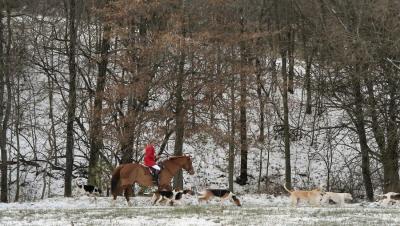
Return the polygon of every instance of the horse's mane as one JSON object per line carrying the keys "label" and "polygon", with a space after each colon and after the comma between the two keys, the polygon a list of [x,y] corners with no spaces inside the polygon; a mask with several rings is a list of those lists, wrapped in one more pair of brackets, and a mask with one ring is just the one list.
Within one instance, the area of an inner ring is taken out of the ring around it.
{"label": "horse's mane", "polygon": [[181,156],[173,156],[169,157],[166,159],[161,162],[164,162],[171,160],[174,160],[185,157],[190,157],[188,156],[183,155]]}

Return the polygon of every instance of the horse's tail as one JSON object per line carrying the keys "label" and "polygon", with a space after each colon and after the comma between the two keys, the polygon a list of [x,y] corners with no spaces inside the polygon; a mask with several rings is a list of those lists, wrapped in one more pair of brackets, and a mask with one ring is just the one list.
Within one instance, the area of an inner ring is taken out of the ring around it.
{"label": "horse's tail", "polygon": [[114,170],[113,175],[112,173],[111,184],[111,192],[113,195],[117,195],[117,190],[118,184],[120,177],[120,172],[122,168],[122,165],[119,166],[115,169]]}

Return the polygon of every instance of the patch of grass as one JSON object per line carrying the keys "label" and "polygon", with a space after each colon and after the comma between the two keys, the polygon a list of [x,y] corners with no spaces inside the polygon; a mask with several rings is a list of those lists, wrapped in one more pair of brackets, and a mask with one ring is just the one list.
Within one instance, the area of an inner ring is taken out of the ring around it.
{"label": "patch of grass", "polygon": [[162,222],[169,222],[169,219],[183,219],[187,218],[200,219],[224,225],[241,225],[245,226],[254,225],[320,225],[325,226],[348,225],[400,225],[400,210],[394,208],[390,209],[372,208],[314,208],[302,207],[296,208],[249,205],[241,208],[234,206],[204,205],[198,206],[195,205],[191,206],[142,206],[115,208],[71,209],[44,209],[8,210],[0,211],[0,224],[7,224],[7,222],[20,221],[22,225],[29,225],[29,221],[35,223],[39,220],[46,222],[74,222],[75,225],[118,225],[122,222],[137,218],[153,218],[156,226]]}
{"label": "patch of grass", "polygon": [[199,206],[184,206],[182,207],[175,207],[167,210],[166,213],[177,214],[175,215],[186,214],[193,214],[191,215],[198,214],[204,214],[208,212],[209,210],[206,209]]}

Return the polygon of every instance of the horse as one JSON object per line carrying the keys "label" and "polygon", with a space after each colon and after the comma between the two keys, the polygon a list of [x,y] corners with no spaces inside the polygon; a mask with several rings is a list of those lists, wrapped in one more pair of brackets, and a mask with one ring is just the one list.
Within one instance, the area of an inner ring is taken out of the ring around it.
{"label": "horse", "polygon": [[[143,186],[149,187],[150,186],[154,186],[152,177],[148,168],[148,167],[138,163],[129,163],[125,164],[122,164],[115,168],[112,174],[111,183],[111,192],[113,196],[113,206],[115,203],[117,196],[122,194],[123,192],[129,206],[133,206],[129,199],[132,190],[131,188],[133,184],[137,183]],[[161,165],[164,166],[163,167],[159,174],[159,188],[171,188],[170,183],[172,178],[180,169],[184,169],[186,171],[191,175],[195,173],[192,165],[192,161],[190,156],[174,156],[162,161]]]}

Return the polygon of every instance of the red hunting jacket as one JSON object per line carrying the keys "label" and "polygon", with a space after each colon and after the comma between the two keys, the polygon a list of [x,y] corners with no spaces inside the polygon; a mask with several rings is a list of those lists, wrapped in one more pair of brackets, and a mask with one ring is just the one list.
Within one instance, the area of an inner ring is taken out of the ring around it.
{"label": "red hunting jacket", "polygon": [[146,146],[145,151],[144,164],[149,167],[156,165],[155,158],[155,150],[153,145],[150,144]]}

